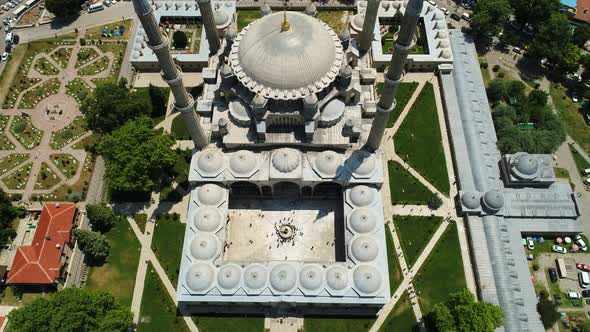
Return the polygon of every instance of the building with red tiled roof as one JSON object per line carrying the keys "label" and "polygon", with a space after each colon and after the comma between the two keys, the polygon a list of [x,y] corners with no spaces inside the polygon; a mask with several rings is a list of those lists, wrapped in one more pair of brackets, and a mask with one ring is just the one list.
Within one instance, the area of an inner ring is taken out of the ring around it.
{"label": "building with red tiled roof", "polygon": [[590,0],[577,0],[576,5],[576,12],[574,18],[577,20],[586,22],[590,22]]}
{"label": "building with red tiled roof", "polygon": [[77,211],[76,205],[71,203],[63,204],[45,204],[44,206],[31,245],[18,247],[13,263],[8,273],[7,284],[38,284],[42,285],[53,284],[63,278],[67,265],[67,261],[71,251],[72,241],[71,232],[76,223]]}

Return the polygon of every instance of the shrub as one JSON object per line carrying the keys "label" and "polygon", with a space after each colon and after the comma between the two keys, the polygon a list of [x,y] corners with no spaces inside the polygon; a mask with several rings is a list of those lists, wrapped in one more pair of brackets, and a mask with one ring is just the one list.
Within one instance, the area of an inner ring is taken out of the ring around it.
{"label": "shrub", "polygon": [[498,72],[500,69],[500,65],[497,64],[493,66],[493,69],[492,67],[493,72]]}
{"label": "shrub", "polygon": [[173,44],[174,48],[179,49],[183,49],[187,47],[188,43],[188,38],[184,32],[179,30],[174,32],[173,37]]}
{"label": "shrub", "polygon": [[539,264],[536,262],[534,263],[533,263],[532,267],[534,271],[538,271],[540,268]]}

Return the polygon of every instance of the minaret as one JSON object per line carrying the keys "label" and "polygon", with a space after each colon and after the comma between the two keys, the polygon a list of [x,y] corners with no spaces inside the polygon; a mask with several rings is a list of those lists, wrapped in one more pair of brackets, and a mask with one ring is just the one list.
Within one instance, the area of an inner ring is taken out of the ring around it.
{"label": "minaret", "polygon": [[415,45],[414,37],[421,12],[422,12],[423,0],[409,0],[401,23],[401,27],[394,45],[394,50],[389,67],[386,70],[384,77],[384,86],[381,97],[378,103],[376,113],[372,122],[372,126],[366,143],[366,147],[374,151],[378,149],[382,140],[389,116],[395,107],[395,98],[399,85],[402,80],[403,72],[407,56],[411,51]]}
{"label": "minaret", "polygon": [[154,52],[160,65],[162,78],[170,87],[175,99],[174,106],[176,110],[182,114],[183,119],[196,148],[200,149],[204,147],[208,144],[208,139],[203,129],[200,124],[199,117],[194,110],[194,101],[191,95],[187,92],[183,82],[180,70],[173,60],[169,50],[169,41],[161,32],[157,21],[148,0],[133,0],[134,9],[145,31],[148,38],[147,44]]}
{"label": "minaret", "polygon": [[364,18],[363,27],[361,33],[359,37],[359,49],[363,51],[368,51],[374,38],[374,32],[376,23],[380,0],[367,0],[367,7]]}
{"label": "minaret", "polygon": [[209,44],[210,51],[213,55],[219,50],[221,45],[215,21],[212,7],[211,0],[197,0],[200,10],[202,19],[206,34],[207,39]]}

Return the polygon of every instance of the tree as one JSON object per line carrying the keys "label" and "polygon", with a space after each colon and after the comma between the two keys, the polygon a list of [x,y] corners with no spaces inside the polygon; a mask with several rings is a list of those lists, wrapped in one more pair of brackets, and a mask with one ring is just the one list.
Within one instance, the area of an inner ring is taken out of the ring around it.
{"label": "tree", "polygon": [[432,194],[428,202],[428,207],[433,210],[435,210],[441,207],[443,203],[443,202],[439,195],[435,193],[433,194]]}
{"label": "tree", "polygon": [[474,295],[468,289],[464,289],[456,293],[451,294],[445,303],[435,305],[433,311],[428,315],[428,319],[435,328],[436,331],[443,332],[451,331],[466,332],[492,332],[497,328],[503,325],[503,321],[504,315],[501,308],[497,305],[485,302],[476,302]]}
{"label": "tree", "polygon": [[476,3],[470,25],[471,31],[478,37],[486,37],[488,38],[497,35],[502,29],[504,22],[508,19],[512,12],[510,5],[508,0],[481,0]]}
{"label": "tree", "polygon": [[528,23],[533,29],[537,30],[541,27],[543,23],[547,21],[552,14],[558,12],[560,7],[559,0],[510,0],[510,1],[516,21],[520,23],[523,28]]}
{"label": "tree", "polygon": [[112,131],[130,120],[142,115],[150,115],[152,111],[152,106],[147,98],[140,98],[134,93],[130,92],[126,85],[126,81],[122,80],[118,84],[110,82],[102,84],[98,84],[93,93],[83,100],[81,107],[81,112],[85,114],[89,129],[102,133],[108,133]]}
{"label": "tree", "polygon": [[572,39],[572,42],[576,45],[581,48],[583,48],[586,41],[590,40],[590,26],[586,24],[582,25],[576,26]]}
{"label": "tree", "polygon": [[106,237],[100,233],[86,230],[78,229],[74,229],[73,234],[74,238],[76,239],[81,250],[83,252],[90,257],[91,261],[101,262],[108,257],[109,252],[110,248],[110,244]]}
{"label": "tree", "polygon": [[151,116],[154,117],[164,116],[167,110],[168,92],[166,89],[159,88],[154,86],[155,85],[150,84],[148,90],[149,95],[152,107],[152,111]]}
{"label": "tree", "polygon": [[184,49],[187,47],[188,43],[188,38],[184,31],[180,31],[182,30],[178,30],[173,33],[173,44],[174,48],[179,49]]}
{"label": "tree", "polygon": [[116,217],[114,213],[110,208],[105,205],[100,205],[90,204],[86,206],[87,215],[91,223],[93,230],[98,231],[102,233],[106,232],[115,225]]}
{"label": "tree", "polygon": [[554,64],[558,67],[558,71],[565,74],[575,72],[579,67],[578,63],[581,56],[581,51],[577,46],[572,43],[572,29],[566,14],[554,13],[542,27],[530,46],[530,54],[538,58],[546,58],[548,62]]}
{"label": "tree", "polygon": [[16,232],[12,226],[13,221],[17,218],[23,217],[25,213],[25,210],[21,208],[13,206],[11,202],[10,198],[0,187],[0,244],[7,244],[10,240],[16,236]]}
{"label": "tree", "polygon": [[79,14],[83,1],[77,0],[45,0],[45,8],[54,15],[57,19],[63,19],[70,18]]}
{"label": "tree", "polygon": [[38,298],[31,303],[23,305],[9,313],[8,318],[10,322],[10,331],[16,332],[37,331],[125,331],[132,325],[131,312],[117,303],[112,295],[104,290],[96,291],[85,288],[66,288],[61,291],[54,293],[47,298]]}
{"label": "tree", "polygon": [[541,317],[544,327],[548,328],[554,325],[560,318],[560,314],[557,310],[557,305],[548,299],[545,293],[541,295],[537,306],[537,310]]}
{"label": "tree", "polygon": [[140,117],[127,123],[110,134],[105,136],[98,146],[98,150],[106,160],[106,182],[110,191],[116,193],[145,193],[150,191],[153,185],[152,176],[173,165],[175,161],[175,154],[171,147],[175,142],[171,136],[160,129],[156,130],[152,128],[152,120],[146,117]]}

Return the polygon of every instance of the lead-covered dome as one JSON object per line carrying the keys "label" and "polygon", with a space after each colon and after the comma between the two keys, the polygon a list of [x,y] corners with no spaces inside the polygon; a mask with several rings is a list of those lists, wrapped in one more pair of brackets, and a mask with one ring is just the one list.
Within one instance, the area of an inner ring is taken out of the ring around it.
{"label": "lead-covered dome", "polygon": [[536,174],[539,167],[537,158],[527,153],[521,153],[514,159],[513,163],[513,167],[519,172],[525,175],[532,175]]}
{"label": "lead-covered dome", "polygon": [[297,274],[295,268],[289,264],[285,263],[286,264],[280,264],[276,266],[271,270],[270,275],[270,283],[272,287],[276,290],[280,292],[284,292],[288,291],[294,287],[297,280]]}
{"label": "lead-covered dome", "polygon": [[328,286],[334,290],[341,290],[345,288],[348,284],[348,273],[347,269],[341,266],[336,266],[329,268],[326,274],[326,278]]}
{"label": "lead-covered dome", "polygon": [[198,208],[193,217],[193,224],[199,231],[206,232],[212,232],[217,230],[221,224],[222,220],[222,216],[218,209],[207,206],[202,207]]}
{"label": "lead-covered dome", "polygon": [[261,265],[251,265],[245,269],[244,274],[244,281],[245,285],[251,289],[256,290],[260,289],[266,285],[267,279],[267,272],[265,267]]}
{"label": "lead-covered dome", "polygon": [[279,172],[284,173],[289,173],[296,169],[300,165],[301,159],[298,151],[290,148],[282,148],[273,152],[271,159],[272,164]]}
{"label": "lead-covered dome", "polygon": [[241,279],[241,270],[239,266],[232,264],[226,265],[220,268],[217,277],[217,281],[219,285],[223,288],[227,289],[231,289],[237,286]]}
{"label": "lead-covered dome", "polygon": [[282,31],[283,19],[283,13],[276,13],[265,16],[255,21],[241,31],[235,39],[230,56],[230,63],[239,81],[250,90],[255,93],[261,93],[269,98],[285,100],[299,99],[306,95],[321,91],[333,82],[340,68],[343,58],[342,46],[336,33],[324,23],[311,16],[296,12],[286,12],[289,27],[286,31]]}
{"label": "lead-covered dome", "polygon": [[368,262],[374,260],[377,256],[379,252],[379,247],[375,240],[371,236],[361,235],[353,239],[350,245],[350,251],[354,259],[355,259],[361,262]]}
{"label": "lead-covered dome", "polygon": [[302,287],[306,289],[311,291],[318,290],[323,283],[323,279],[322,270],[319,266],[313,265],[308,265],[303,268],[300,273],[300,282]]}
{"label": "lead-covered dome", "polygon": [[358,290],[364,293],[369,294],[373,293],[381,289],[382,285],[382,277],[380,272],[375,267],[368,265],[361,265],[356,268],[353,274],[353,278],[355,286]]}
{"label": "lead-covered dome", "polygon": [[353,210],[349,217],[349,225],[355,233],[368,233],[375,229],[377,222],[377,217],[374,211],[369,208],[362,207]]}
{"label": "lead-covered dome", "polygon": [[195,258],[199,260],[208,260],[214,258],[217,254],[219,247],[218,239],[210,235],[200,235],[192,240],[190,248],[191,255]]}
{"label": "lead-covered dome", "polygon": [[503,207],[504,203],[504,198],[502,194],[502,193],[497,190],[492,189],[485,193],[483,197],[483,202],[484,206],[491,210],[497,211],[501,209]]}
{"label": "lead-covered dome", "polygon": [[186,283],[190,289],[196,292],[200,292],[205,290],[210,287],[214,279],[214,275],[215,273],[213,268],[211,265],[203,263],[198,263],[191,266],[188,271],[186,277]]}

